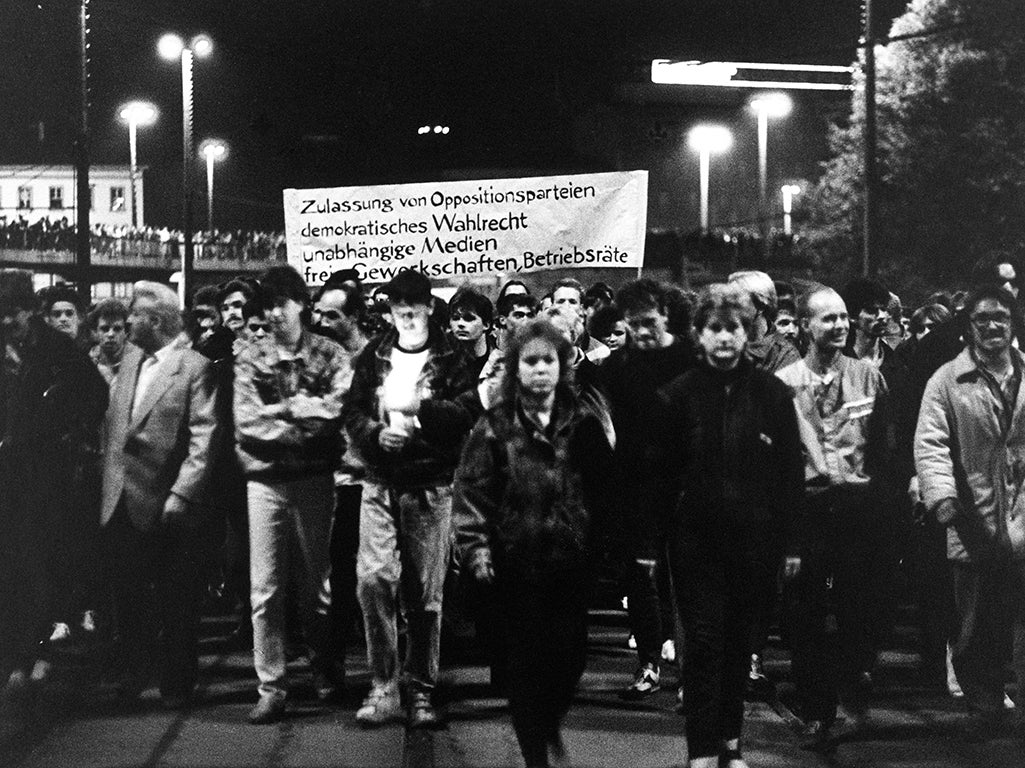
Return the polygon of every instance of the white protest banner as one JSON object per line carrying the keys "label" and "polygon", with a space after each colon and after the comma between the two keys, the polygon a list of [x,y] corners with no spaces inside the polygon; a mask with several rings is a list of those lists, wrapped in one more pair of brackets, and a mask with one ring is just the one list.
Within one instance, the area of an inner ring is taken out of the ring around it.
{"label": "white protest banner", "polygon": [[353,268],[365,282],[385,282],[403,269],[413,268],[432,278],[459,280],[469,276],[519,273],[558,268],[614,267],[637,269],[642,265],[646,225],[647,171],[558,176],[299,190],[283,190],[288,260],[311,286],[321,285],[335,270]]}

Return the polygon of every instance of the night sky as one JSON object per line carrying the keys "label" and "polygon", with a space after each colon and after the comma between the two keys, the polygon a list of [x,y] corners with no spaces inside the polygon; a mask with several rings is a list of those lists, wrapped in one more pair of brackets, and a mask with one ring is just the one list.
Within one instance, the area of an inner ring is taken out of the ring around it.
{"label": "night sky", "polygon": [[[667,121],[730,113],[738,104],[624,104],[621,85],[645,80],[652,57],[848,64],[855,58],[863,4],[858,0],[569,0],[358,0],[193,0],[91,0],[90,97],[91,156],[94,163],[128,163],[127,129],[115,116],[121,103],[134,98],[148,99],[161,109],[158,124],[140,131],[140,163],[147,166],[146,217],[150,223],[177,225],[180,213],[180,69],[158,57],[155,46],[162,32],[207,33],[214,39],[214,55],[196,64],[195,136],[224,138],[231,146],[231,158],[216,171],[219,220],[225,226],[281,228],[281,189],[437,179],[476,169],[532,169],[555,172],[612,169],[607,158],[581,147],[578,116],[637,111],[665,115]],[[0,45],[0,163],[70,163],[78,118],[78,0],[1,0]],[[846,111],[845,97],[803,99],[791,120],[803,123],[790,148],[795,174],[810,175],[825,153],[825,125]],[[905,4],[896,0],[877,0],[881,33]],[[417,136],[419,124],[449,124],[448,137]]]}

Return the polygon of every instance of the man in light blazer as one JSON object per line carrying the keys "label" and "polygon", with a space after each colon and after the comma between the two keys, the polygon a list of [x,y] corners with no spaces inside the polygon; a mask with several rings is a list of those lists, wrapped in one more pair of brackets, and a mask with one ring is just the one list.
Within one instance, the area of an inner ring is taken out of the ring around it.
{"label": "man in light blazer", "polygon": [[159,661],[160,690],[164,705],[173,708],[187,705],[196,684],[198,611],[200,579],[198,530],[205,517],[202,499],[208,483],[212,445],[218,433],[214,404],[215,381],[206,357],[188,348],[175,293],[163,284],[141,281],[134,285],[130,314],[130,342],[112,391],[103,434],[103,491],[101,518],[126,667],[118,691],[127,702],[136,699],[148,686],[155,661]]}

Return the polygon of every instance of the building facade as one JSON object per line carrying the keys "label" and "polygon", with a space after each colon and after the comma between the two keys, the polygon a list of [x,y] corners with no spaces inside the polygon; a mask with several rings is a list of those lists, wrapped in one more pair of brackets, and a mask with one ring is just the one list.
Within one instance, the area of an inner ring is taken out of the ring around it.
{"label": "building facade", "polygon": [[[42,219],[58,221],[65,217],[71,226],[76,222],[77,200],[76,168],[72,165],[0,165],[0,218],[10,222],[23,218],[30,224]],[[90,224],[115,227],[132,225],[132,181],[130,165],[96,165],[90,167],[89,176],[91,195]],[[144,226],[144,169],[140,167],[135,187],[139,226]]]}

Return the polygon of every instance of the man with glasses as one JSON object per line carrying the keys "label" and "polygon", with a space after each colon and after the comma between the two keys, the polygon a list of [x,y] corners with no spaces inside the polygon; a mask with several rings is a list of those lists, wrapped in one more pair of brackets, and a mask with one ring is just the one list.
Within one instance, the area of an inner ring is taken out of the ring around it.
{"label": "man with glasses", "polygon": [[[968,712],[966,736],[977,741],[997,735],[1005,718],[1003,662],[1012,643],[1018,694],[1018,713],[1025,704],[1025,538],[1025,497],[1020,494],[1025,477],[1025,405],[1021,390],[1024,355],[1012,346],[1015,327],[1021,327],[1021,314],[1014,296],[1003,285],[989,284],[976,289],[966,302],[968,347],[934,374],[925,390],[915,436],[915,462],[924,504],[947,529],[947,559],[952,565],[955,602],[961,630],[952,649],[953,666],[964,694]],[[1020,736],[1025,736],[1025,716],[1019,714],[1015,726]]]}

